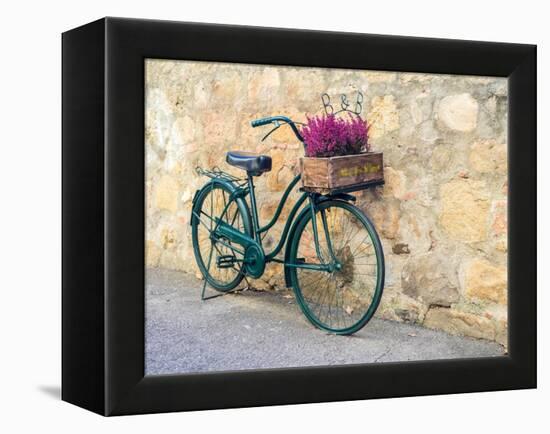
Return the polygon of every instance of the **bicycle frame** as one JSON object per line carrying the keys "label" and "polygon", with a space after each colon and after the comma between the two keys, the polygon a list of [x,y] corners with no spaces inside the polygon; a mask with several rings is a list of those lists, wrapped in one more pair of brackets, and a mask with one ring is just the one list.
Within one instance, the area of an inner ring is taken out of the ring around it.
{"label": "bicycle frame", "polygon": [[[287,222],[286,221],[280,240],[271,253],[266,254],[266,262],[273,261],[280,252],[285,244],[288,236],[289,230],[294,220],[297,213],[305,201],[308,197],[308,193],[303,193],[299,198],[291,210]],[[262,227],[255,227],[256,235],[257,239],[260,239],[260,246],[261,244],[261,234],[268,231],[272,227],[275,225],[279,218],[291,192],[302,177],[298,174],[287,187],[271,220],[271,221]],[[254,190],[251,190],[251,200],[252,202]],[[257,216],[252,219],[257,221]],[[253,223],[254,227],[256,224],[254,221]]]}
{"label": "bicycle frame", "polygon": [[[224,237],[246,249],[249,245],[256,245],[264,254],[264,263],[275,262],[286,265],[284,266],[331,272],[336,264],[327,264],[323,261],[319,246],[319,237],[316,219],[312,219],[316,249],[320,264],[290,263],[275,257],[280,253],[286,242],[291,228],[296,219],[297,214],[303,206],[307,199],[309,199],[309,210],[314,214],[316,210],[316,198],[317,194],[305,192],[299,197],[290,212],[278,243],[271,252],[266,253],[263,247],[262,235],[275,225],[279,218],[291,192],[302,177],[298,174],[288,185],[272,218],[266,225],[260,226],[253,179],[251,175],[247,179],[247,188],[239,187],[230,196],[220,216],[215,219],[215,226],[212,232]],[[249,196],[253,233],[253,238],[222,221],[232,202],[240,197],[245,197]],[[244,251],[218,238],[217,242],[244,256]],[[332,258],[334,258],[326,225],[324,214],[322,218],[325,233]]]}

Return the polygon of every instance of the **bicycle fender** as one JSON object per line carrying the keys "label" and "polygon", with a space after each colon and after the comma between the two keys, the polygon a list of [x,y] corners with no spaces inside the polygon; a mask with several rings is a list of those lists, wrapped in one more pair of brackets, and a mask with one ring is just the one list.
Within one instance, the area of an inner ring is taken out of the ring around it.
{"label": "bicycle fender", "polygon": [[[221,179],[212,179],[205,183],[202,188],[196,191],[193,197],[192,202],[192,210],[191,217],[189,221],[190,226],[194,224],[197,218],[195,214],[196,210],[196,204],[197,200],[204,191],[210,188],[212,188],[213,184],[218,184],[226,186],[230,190],[231,194],[230,200],[236,200],[234,201],[244,200],[241,198],[245,196],[249,192],[245,191],[243,192],[244,189],[239,187],[232,182],[227,180]],[[247,214],[250,215],[250,212],[247,206]]]}
{"label": "bicycle fender", "polygon": [[344,193],[339,193],[332,195],[323,196],[321,197],[323,198],[318,201],[321,202],[328,200],[342,200],[348,202],[354,202],[356,201],[356,197],[350,194]]}

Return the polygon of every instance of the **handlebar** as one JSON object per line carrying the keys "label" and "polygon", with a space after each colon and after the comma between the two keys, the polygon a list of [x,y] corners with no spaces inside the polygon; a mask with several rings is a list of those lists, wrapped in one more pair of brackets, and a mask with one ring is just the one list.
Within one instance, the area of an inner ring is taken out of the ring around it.
{"label": "handlebar", "polygon": [[273,118],[271,117],[265,117],[267,118],[262,118],[254,120],[251,121],[251,126],[254,128],[272,123],[273,122]]}
{"label": "handlebar", "polygon": [[299,141],[303,143],[303,139],[299,131],[294,122],[290,118],[283,116],[274,116],[272,117],[267,117],[254,120],[251,121],[251,126],[254,128],[261,126],[268,125],[268,124],[282,122],[288,124],[292,129]]}

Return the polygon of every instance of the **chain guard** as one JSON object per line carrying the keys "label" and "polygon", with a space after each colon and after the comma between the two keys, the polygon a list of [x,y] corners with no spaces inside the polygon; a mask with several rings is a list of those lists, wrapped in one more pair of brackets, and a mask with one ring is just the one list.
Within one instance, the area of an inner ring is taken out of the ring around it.
{"label": "chain guard", "polygon": [[265,268],[265,256],[262,250],[258,245],[254,244],[250,244],[245,250],[244,260],[245,264],[245,268],[246,274],[254,278],[260,278],[264,272]]}

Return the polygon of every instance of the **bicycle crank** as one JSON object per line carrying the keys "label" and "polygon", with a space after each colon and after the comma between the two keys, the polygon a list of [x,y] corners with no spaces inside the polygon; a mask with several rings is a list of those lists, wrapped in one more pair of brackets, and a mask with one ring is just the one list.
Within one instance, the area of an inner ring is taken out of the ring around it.
{"label": "bicycle crank", "polygon": [[221,256],[217,256],[216,260],[218,268],[230,268],[234,267],[237,262],[239,262],[237,258],[233,255],[219,255]]}

